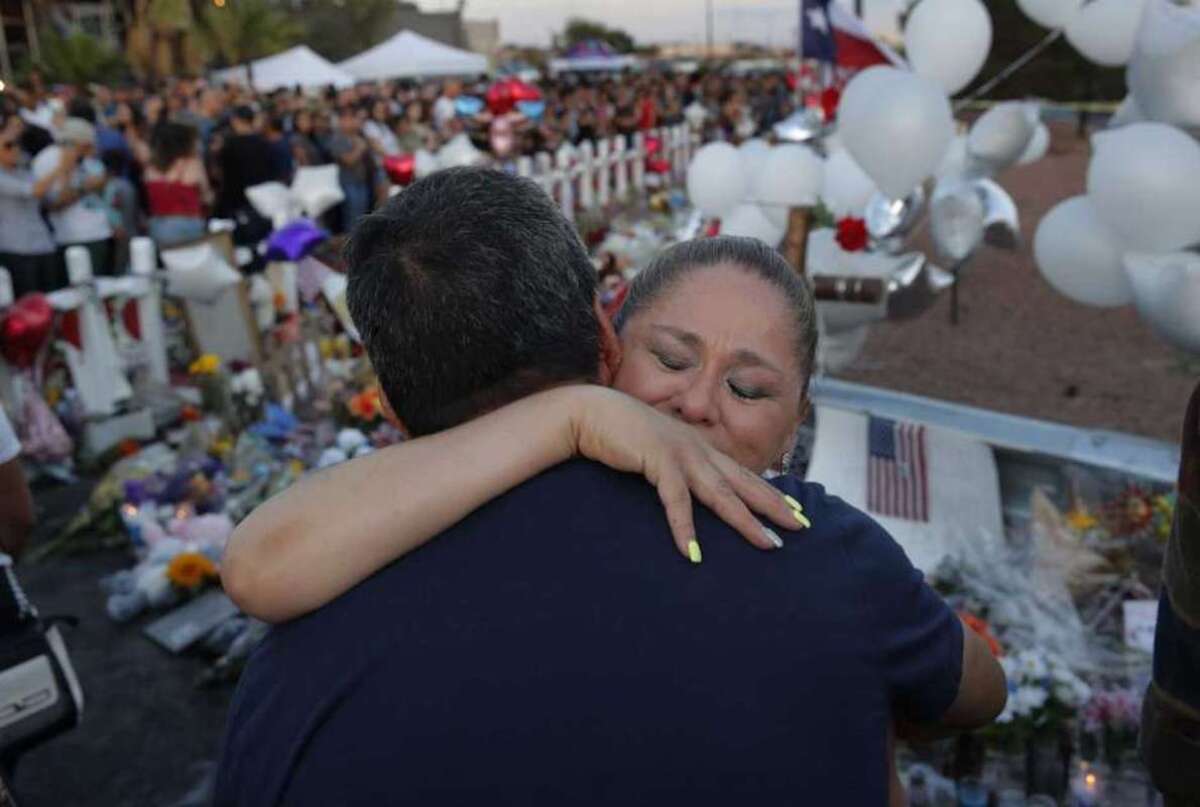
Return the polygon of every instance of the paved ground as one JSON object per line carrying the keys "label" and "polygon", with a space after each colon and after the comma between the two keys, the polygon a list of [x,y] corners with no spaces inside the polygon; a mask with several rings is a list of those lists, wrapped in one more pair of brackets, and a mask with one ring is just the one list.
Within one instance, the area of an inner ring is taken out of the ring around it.
{"label": "paved ground", "polygon": [[[231,689],[195,689],[192,681],[205,665],[203,659],[174,657],[140,634],[141,623],[118,625],[106,616],[98,578],[132,563],[123,552],[113,551],[73,558],[55,558],[38,564],[21,566],[19,574],[27,593],[43,614],[74,614],[82,620],[78,629],[66,631],[66,639],[86,696],[83,725],[22,757],[13,783],[21,807],[164,807],[177,803],[204,775],[203,762],[215,760]],[[49,535],[85,501],[88,485],[40,490],[36,497],[43,522],[38,535]]]}
{"label": "paved ground", "polygon": [[1082,426],[1111,429],[1177,442],[1188,397],[1200,374],[1200,360],[1188,360],[1156,338],[1132,308],[1100,309],[1079,305],[1056,293],[1039,275],[1032,258],[1033,235],[1042,216],[1058,202],[1083,192],[1089,155],[1087,143],[1075,136],[1073,124],[1055,124],[1051,156],[1032,166],[1013,169],[998,179],[1014,197],[1021,214],[1025,245],[1014,253],[985,248],[969,269],[959,294],[962,314],[958,327],[950,326],[948,294],[919,320],[874,325],[867,346],[855,367],[838,375],[850,380],[1017,414]]}

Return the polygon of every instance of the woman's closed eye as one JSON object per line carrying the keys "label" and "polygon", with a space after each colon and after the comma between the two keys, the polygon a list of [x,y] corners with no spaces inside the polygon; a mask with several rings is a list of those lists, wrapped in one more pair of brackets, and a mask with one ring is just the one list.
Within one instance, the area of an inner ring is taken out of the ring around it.
{"label": "woman's closed eye", "polygon": [[763,399],[771,396],[769,392],[761,388],[755,386],[737,382],[733,380],[728,380],[727,384],[731,392],[738,398],[750,401]]}
{"label": "woman's closed eye", "polygon": [[672,371],[681,371],[688,368],[690,364],[688,360],[679,356],[663,351],[652,351],[661,366],[666,369]]}

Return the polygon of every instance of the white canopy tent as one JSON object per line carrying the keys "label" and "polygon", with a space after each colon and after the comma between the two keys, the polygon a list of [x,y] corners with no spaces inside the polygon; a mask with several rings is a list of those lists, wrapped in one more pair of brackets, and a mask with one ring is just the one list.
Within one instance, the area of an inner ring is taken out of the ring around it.
{"label": "white canopy tent", "polygon": [[336,66],[306,46],[300,45],[283,52],[251,62],[249,72],[245,65],[215,72],[214,76],[218,81],[235,82],[245,84],[249,83],[247,73],[252,77],[254,89],[265,92],[294,86],[313,87],[332,85],[339,87],[351,86],[356,82],[354,77]]}
{"label": "white canopy tent", "polygon": [[484,56],[449,46],[410,31],[404,30],[387,40],[339,64],[339,68],[359,80],[368,81],[404,77],[478,74],[488,72],[488,62]]}
{"label": "white canopy tent", "polygon": [[549,67],[552,74],[567,72],[614,72],[639,67],[641,63],[637,56],[627,55],[616,55],[576,58],[564,57],[550,60]]}

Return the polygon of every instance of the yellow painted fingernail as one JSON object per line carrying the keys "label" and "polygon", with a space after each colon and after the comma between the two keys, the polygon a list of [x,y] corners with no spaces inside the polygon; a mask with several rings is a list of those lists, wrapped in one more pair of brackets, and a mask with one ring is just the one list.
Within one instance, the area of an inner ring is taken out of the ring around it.
{"label": "yellow painted fingernail", "polygon": [[802,512],[804,507],[794,498],[786,494],[782,494],[785,501],[793,510]]}
{"label": "yellow painted fingernail", "polygon": [[688,555],[691,562],[695,564],[701,563],[702,557],[701,548],[696,540],[691,540],[688,545]]}
{"label": "yellow painted fingernail", "polygon": [[793,510],[793,514],[797,520],[803,527],[807,528],[811,528],[811,523],[809,520],[802,512]]}

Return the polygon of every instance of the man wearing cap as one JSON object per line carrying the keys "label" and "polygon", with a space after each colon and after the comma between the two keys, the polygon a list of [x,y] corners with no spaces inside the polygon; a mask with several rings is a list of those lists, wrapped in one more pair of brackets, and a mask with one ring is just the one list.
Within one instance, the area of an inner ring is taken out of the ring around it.
{"label": "man wearing cap", "polygon": [[78,164],[68,182],[45,199],[56,243],[63,254],[69,246],[84,246],[90,254],[93,272],[98,275],[110,275],[114,273],[112,258],[112,226],[103,201],[99,194],[108,180],[104,165],[95,156],[95,131],[93,126],[81,118],[67,118],[56,132],[56,144],[43,149],[34,159],[31,167],[36,180],[48,175],[59,165],[63,149],[77,149],[79,156]]}

